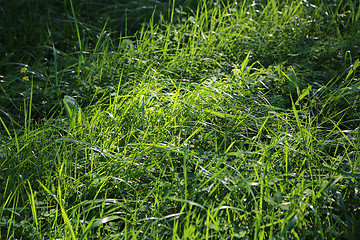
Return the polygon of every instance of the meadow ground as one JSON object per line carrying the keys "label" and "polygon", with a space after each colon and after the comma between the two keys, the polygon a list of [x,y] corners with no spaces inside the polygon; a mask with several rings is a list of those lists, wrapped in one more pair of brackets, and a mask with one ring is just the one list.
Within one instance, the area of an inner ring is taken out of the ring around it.
{"label": "meadow ground", "polygon": [[101,1],[43,1],[31,0],[0,2],[0,192],[0,239],[358,239],[360,224],[360,96],[359,67],[360,46],[359,1],[287,1],[283,0],[227,1],[117,1],[113,0]]}

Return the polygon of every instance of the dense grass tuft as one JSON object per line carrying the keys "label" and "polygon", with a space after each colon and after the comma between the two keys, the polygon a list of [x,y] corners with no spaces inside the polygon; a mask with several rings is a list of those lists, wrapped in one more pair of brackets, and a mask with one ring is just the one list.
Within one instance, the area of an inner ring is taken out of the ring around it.
{"label": "dense grass tuft", "polygon": [[[360,225],[360,209],[358,192],[360,179],[359,38],[359,3],[355,1],[341,1],[337,4],[326,1],[239,1],[110,1],[101,2],[78,1],[8,1],[0,9],[4,14],[0,23],[2,34],[0,77],[0,189],[0,239],[327,239],[357,239]],[[11,24],[15,9],[19,9],[15,23]]]}

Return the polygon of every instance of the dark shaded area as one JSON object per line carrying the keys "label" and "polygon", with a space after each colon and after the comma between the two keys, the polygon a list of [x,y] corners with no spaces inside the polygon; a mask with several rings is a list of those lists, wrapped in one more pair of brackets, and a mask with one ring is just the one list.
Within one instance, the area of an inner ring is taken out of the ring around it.
{"label": "dark shaded area", "polygon": [[[65,93],[59,93],[58,87],[47,79],[59,78],[57,71],[68,68],[71,72],[72,66],[78,64],[77,54],[81,51],[89,51],[85,47],[93,48],[106,25],[106,34],[110,34],[114,41],[113,46],[117,45],[118,37],[132,36],[139,30],[152,18],[157,22],[168,22],[172,7],[168,0],[153,0],[131,1],[124,0],[88,1],[70,1],[54,0],[46,1],[32,0],[26,1],[0,1],[0,96],[1,116],[9,124],[11,118],[18,119],[23,107],[23,101],[31,96],[29,83],[21,79],[20,69],[27,64],[33,69],[39,71],[32,75],[41,81],[35,81],[33,97],[37,102],[33,109],[35,119],[40,119],[57,111],[59,101]],[[197,1],[182,1],[175,1],[176,8],[186,9],[190,12],[189,6],[197,6]],[[79,38],[84,48],[80,50],[79,43]]]}

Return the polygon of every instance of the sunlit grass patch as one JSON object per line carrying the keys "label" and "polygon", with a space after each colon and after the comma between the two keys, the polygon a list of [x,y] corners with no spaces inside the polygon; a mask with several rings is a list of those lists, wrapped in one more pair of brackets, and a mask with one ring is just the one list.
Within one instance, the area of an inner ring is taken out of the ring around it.
{"label": "sunlit grass patch", "polygon": [[[67,239],[183,239],[259,239],[356,238],[359,221],[359,102],[359,72],[358,31],[349,31],[358,23],[357,4],[353,2],[336,5],[321,2],[315,5],[306,1],[245,1],[241,3],[226,3],[222,1],[202,1],[197,8],[186,8],[191,2],[168,5],[169,16],[153,17],[132,35],[117,35],[113,27],[117,19],[111,17],[100,26],[87,25],[78,14],[82,7],[101,6],[100,12],[111,16],[121,4],[97,5],[78,2],[66,11],[67,21],[62,20],[64,32],[57,32],[50,26],[44,33],[50,40],[41,47],[44,59],[33,62],[21,57],[14,63],[5,62],[0,67],[6,70],[1,78],[1,102],[7,103],[0,108],[0,187],[3,193],[0,197],[0,238]],[[57,17],[62,12],[51,7]]]}

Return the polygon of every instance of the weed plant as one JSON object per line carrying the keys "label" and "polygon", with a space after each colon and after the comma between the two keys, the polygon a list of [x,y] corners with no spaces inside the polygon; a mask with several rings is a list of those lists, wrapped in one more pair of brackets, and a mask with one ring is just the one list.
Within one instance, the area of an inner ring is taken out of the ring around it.
{"label": "weed plant", "polygon": [[[134,1],[31,1],[2,2],[0,80],[0,189],[0,239],[358,239],[360,223],[359,185],[360,175],[360,87],[359,76],[360,14],[358,1],[290,1],[276,0],[236,1],[139,1],[137,6]],[[15,9],[20,10],[15,19]]]}

